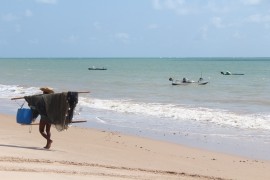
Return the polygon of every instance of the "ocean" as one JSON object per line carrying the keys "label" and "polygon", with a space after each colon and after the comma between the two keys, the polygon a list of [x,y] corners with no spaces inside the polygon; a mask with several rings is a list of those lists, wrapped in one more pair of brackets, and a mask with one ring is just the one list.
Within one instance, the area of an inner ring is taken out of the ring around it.
{"label": "ocean", "polygon": [[[81,120],[87,120],[87,123],[75,124],[79,126],[114,131],[182,144],[194,147],[244,156],[254,158],[270,160],[270,100],[269,96],[270,88],[270,58],[5,58],[1,58],[0,63],[0,112],[14,115],[24,100],[10,100],[10,98],[41,93],[39,88],[46,86],[53,87],[56,92],[77,91],[90,91],[90,93],[80,93],[74,119]],[[169,78],[181,80],[185,77],[196,82],[200,77],[209,82],[205,85],[194,84],[173,86]],[[108,68],[102,71],[87,69],[94,66]],[[245,75],[222,75],[220,72],[242,73]]]}

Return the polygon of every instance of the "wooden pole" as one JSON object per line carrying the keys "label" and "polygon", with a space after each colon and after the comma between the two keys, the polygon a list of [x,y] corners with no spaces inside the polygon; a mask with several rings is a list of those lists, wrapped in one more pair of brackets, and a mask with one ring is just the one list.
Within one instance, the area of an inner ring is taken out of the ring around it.
{"label": "wooden pole", "polygon": [[[73,124],[74,123],[83,123],[88,121],[85,120],[80,120],[76,121],[72,121],[71,123]],[[34,123],[32,124],[20,124],[23,125],[39,125],[39,123]]]}
{"label": "wooden pole", "polygon": [[70,122],[72,123],[83,123],[88,121],[85,120],[79,120],[75,121]]}
{"label": "wooden pole", "polygon": [[[16,98],[11,98],[11,100],[24,99],[24,97],[14,97]],[[90,91],[80,91],[77,93],[90,93]]]}
{"label": "wooden pole", "polygon": [[14,97],[16,98],[11,98],[11,100],[24,99],[24,97]]}

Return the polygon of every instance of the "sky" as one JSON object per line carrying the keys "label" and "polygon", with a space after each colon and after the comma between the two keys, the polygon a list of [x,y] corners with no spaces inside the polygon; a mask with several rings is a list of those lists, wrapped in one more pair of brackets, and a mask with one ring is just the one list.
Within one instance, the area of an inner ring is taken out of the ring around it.
{"label": "sky", "polygon": [[270,0],[265,0],[0,0],[0,57],[4,58],[9,57],[270,57]]}

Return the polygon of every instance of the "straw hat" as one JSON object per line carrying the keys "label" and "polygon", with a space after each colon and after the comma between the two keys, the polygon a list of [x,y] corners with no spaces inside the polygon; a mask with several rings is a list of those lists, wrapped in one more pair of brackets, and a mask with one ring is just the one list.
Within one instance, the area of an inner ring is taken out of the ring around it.
{"label": "straw hat", "polygon": [[49,87],[41,87],[40,90],[44,92],[42,93],[48,93],[46,94],[54,93],[53,88]]}

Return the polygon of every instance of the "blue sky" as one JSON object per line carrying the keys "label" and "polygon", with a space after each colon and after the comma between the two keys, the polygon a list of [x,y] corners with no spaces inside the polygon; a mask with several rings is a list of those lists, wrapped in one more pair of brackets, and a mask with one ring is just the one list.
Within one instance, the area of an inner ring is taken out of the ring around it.
{"label": "blue sky", "polygon": [[265,0],[0,0],[0,57],[218,57],[270,57],[270,0]]}

